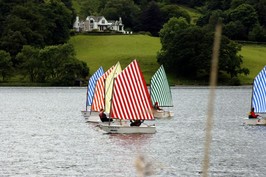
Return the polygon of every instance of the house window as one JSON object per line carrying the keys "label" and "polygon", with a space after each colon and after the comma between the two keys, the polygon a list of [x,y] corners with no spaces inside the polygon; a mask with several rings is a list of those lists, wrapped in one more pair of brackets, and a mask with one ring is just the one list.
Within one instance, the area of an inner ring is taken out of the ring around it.
{"label": "house window", "polygon": [[102,20],[102,24],[105,24],[105,20]]}
{"label": "house window", "polygon": [[90,20],[90,23],[93,23],[93,20]]}

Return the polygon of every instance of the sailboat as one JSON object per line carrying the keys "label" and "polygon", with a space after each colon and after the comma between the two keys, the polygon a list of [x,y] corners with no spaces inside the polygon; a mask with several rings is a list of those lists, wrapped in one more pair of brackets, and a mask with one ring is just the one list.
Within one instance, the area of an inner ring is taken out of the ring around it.
{"label": "sailboat", "polygon": [[[119,74],[117,76],[114,81],[113,86],[111,102],[110,113],[110,118],[115,119],[133,121],[139,120],[143,121],[150,120],[155,120],[151,110],[152,108],[151,100],[148,89],[141,70],[139,65],[135,59]],[[146,122],[138,126],[131,126],[128,124],[100,124],[99,127],[104,131],[108,133],[119,133],[123,134],[144,133],[155,133],[156,129],[155,125],[147,125]]]}
{"label": "sailboat", "polygon": [[86,95],[86,103],[85,110],[82,110],[81,112],[84,117],[89,117],[91,114],[92,113],[90,109],[92,102],[93,97],[96,84],[97,80],[104,74],[104,71],[102,67],[100,67],[90,78],[88,82],[87,90]]}
{"label": "sailboat", "polygon": [[104,81],[112,71],[114,68],[114,66],[113,66],[107,70],[101,77],[99,77],[96,83],[95,89],[94,92],[92,99],[91,108],[91,115],[88,119],[87,122],[92,122],[97,123],[101,122],[100,118],[99,117],[99,112],[101,108],[104,108],[104,100],[105,92],[104,87],[105,89],[104,82]]}
{"label": "sailboat", "polygon": [[[150,86],[150,93],[151,97],[152,103],[154,106],[156,102],[158,103],[160,107],[173,107],[173,103],[171,91],[167,78],[163,65],[162,64],[152,77],[151,79]],[[154,109],[153,108],[153,113],[155,118],[163,118],[170,117],[174,116],[174,112],[169,110],[165,110],[161,109],[162,110]]]}
{"label": "sailboat", "polygon": [[266,110],[266,65],[259,73],[255,78],[253,84],[252,94],[251,103],[251,109],[254,108],[254,112],[258,114],[260,115],[256,118],[245,118],[244,121],[246,125],[266,125],[266,114],[265,116]]}

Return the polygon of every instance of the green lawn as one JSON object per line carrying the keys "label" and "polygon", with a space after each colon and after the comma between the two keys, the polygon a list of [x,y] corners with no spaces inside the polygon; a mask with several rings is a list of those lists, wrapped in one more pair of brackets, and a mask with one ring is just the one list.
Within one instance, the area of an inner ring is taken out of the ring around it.
{"label": "green lawn", "polygon": [[[92,74],[102,65],[105,71],[115,64],[119,61],[123,69],[134,59],[138,59],[137,60],[140,64],[142,70],[147,83],[149,83],[151,77],[157,69],[158,69],[159,65],[156,58],[157,52],[161,49],[160,39],[156,37],[152,37],[145,35],[77,35],[72,37],[70,41],[74,46],[77,53],[77,58],[86,62],[90,69],[90,74]],[[243,67],[247,67],[250,71],[250,75],[246,76],[240,76],[241,82],[243,84],[252,84],[253,79],[264,66],[266,63],[266,45],[244,44],[240,53],[243,57],[244,62]],[[177,79],[169,75],[169,81],[171,85],[180,85],[184,84],[193,85],[197,84],[197,81],[190,81],[182,79]]]}
{"label": "green lawn", "polygon": [[74,46],[77,54],[77,58],[87,63],[90,69],[90,74],[92,74],[102,65],[105,71],[118,62],[119,62],[124,69],[129,63],[135,59],[138,61],[144,74],[145,80],[149,81],[153,73],[158,69],[159,65],[156,61],[156,56],[161,47],[160,43],[159,38],[142,35],[81,35],[77,35],[72,37],[70,41]]}
{"label": "green lawn", "polygon": [[252,84],[254,78],[266,64],[266,45],[248,44],[246,44],[242,46],[242,49],[240,53],[244,58],[243,59],[243,67],[245,67],[249,69],[250,70],[250,74],[247,76],[241,76],[240,78],[243,84]]}

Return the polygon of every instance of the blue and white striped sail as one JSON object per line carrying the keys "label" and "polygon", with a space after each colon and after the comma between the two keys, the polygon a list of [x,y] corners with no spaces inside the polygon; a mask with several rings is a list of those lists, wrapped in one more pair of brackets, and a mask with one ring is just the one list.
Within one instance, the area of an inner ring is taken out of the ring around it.
{"label": "blue and white striped sail", "polygon": [[266,65],[255,78],[253,84],[252,101],[251,106],[254,107],[254,111],[258,113],[266,113]]}
{"label": "blue and white striped sail", "polygon": [[87,100],[86,107],[89,106],[91,106],[94,94],[94,92],[97,80],[104,74],[104,71],[102,67],[100,67],[90,78],[88,84],[87,96]]}
{"label": "blue and white striped sail", "polygon": [[150,89],[150,93],[152,101],[152,105],[153,104],[156,102],[158,102],[160,107],[172,107],[173,105],[172,96],[171,92],[167,78],[163,65],[160,66],[160,67],[151,78]]}

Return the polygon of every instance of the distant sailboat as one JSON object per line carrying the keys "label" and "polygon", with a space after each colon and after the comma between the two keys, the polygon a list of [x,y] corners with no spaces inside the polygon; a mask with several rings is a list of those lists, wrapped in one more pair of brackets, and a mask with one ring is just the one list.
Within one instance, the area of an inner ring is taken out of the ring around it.
{"label": "distant sailboat", "polygon": [[94,93],[93,96],[91,106],[91,111],[93,115],[89,117],[88,122],[93,122],[97,123],[101,122],[101,121],[99,117],[99,112],[101,108],[104,108],[105,90],[104,82],[106,78],[107,78],[114,68],[114,66],[113,66],[110,68],[97,80]]}
{"label": "distant sailboat", "polygon": [[[136,60],[132,61],[121,73],[117,75],[116,79],[114,81],[112,94],[110,114],[110,118],[115,119],[136,121],[155,120],[151,110],[152,108],[151,99],[149,94],[148,89],[139,65]],[[108,133],[121,133],[125,134],[138,133],[155,133],[156,131],[155,125],[147,125],[146,123],[142,123],[142,125],[138,126],[131,126],[128,124],[100,124],[101,129]]]}
{"label": "distant sailboat", "polygon": [[259,117],[255,118],[245,118],[244,120],[246,125],[266,125],[266,114],[265,116],[266,110],[266,65],[255,78],[253,84],[252,94],[251,103],[251,108],[254,108],[254,112],[260,115]]}
{"label": "distant sailboat", "polygon": [[[167,78],[163,65],[162,64],[152,77],[151,79],[150,88],[150,93],[153,105],[155,105],[156,101],[158,103],[160,107],[173,107],[173,103],[171,91]],[[170,117],[174,116],[174,115],[173,111],[165,110],[162,109],[160,110],[153,109],[153,113],[155,118],[161,118]]]}
{"label": "distant sailboat", "polygon": [[90,78],[88,82],[86,97],[86,107],[84,111],[81,111],[83,116],[85,117],[89,117],[91,115],[91,111],[90,108],[92,103],[94,92],[97,80],[104,74],[104,71],[102,67],[100,67]]}

